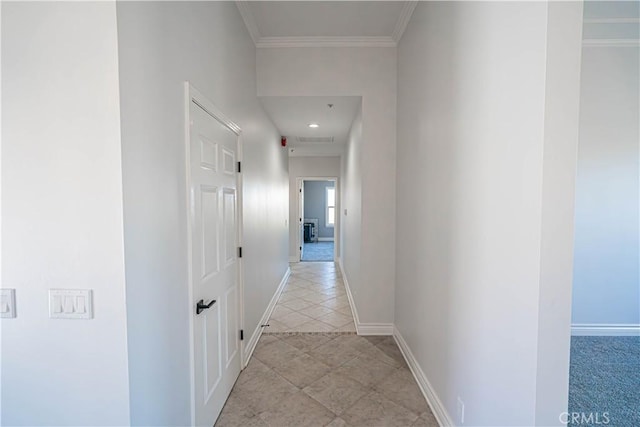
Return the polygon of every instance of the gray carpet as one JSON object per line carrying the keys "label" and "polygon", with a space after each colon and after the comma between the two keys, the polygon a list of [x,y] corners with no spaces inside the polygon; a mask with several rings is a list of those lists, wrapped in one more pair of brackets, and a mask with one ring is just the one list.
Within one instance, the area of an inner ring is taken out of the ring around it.
{"label": "gray carpet", "polygon": [[[587,418],[581,418],[579,422],[571,422],[567,425],[595,426],[606,425],[614,427],[640,427],[640,337],[619,337],[573,336],[571,342],[571,352],[569,398],[569,413],[584,413]],[[608,415],[609,423],[605,423],[604,413]],[[593,419],[589,421],[588,416],[593,413]],[[600,414],[597,421],[595,417],[596,413]]]}
{"label": "gray carpet", "polygon": [[334,242],[319,242],[315,243],[304,243],[303,257],[301,261],[334,261]]}

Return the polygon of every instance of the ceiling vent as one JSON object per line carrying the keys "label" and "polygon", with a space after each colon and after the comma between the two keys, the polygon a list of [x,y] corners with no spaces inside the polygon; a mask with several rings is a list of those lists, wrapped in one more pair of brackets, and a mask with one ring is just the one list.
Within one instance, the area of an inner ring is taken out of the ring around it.
{"label": "ceiling vent", "polygon": [[334,141],[334,137],[306,137],[298,136],[297,138],[297,142],[302,143],[333,143]]}

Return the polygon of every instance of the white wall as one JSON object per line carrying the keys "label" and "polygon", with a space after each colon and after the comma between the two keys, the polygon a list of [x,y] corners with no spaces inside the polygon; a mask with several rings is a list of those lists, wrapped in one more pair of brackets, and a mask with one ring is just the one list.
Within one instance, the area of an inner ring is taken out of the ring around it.
{"label": "white wall", "polygon": [[243,259],[245,286],[245,336],[251,336],[288,266],[287,229],[285,225],[288,207],[287,154],[280,146],[279,134],[261,109],[256,96],[255,49],[234,2],[123,2],[118,4],[122,113],[125,244],[130,355],[131,419],[133,424],[156,425],[189,425],[189,350],[188,323],[192,302],[187,300],[186,213],[183,81],[188,80],[243,129],[244,157],[243,161],[244,221]]}
{"label": "white wall", "polygon": [[639,223],[640,195],[639,178],[640,142],[639,121],[640,114],[639,103],[639,50],[637,46],[585,46],[583,52],[581,95],[580,133],[576,203],[575,255],[572,319],[574,325],[608,326],[623,324],[640,326]]}
{"label": "white wall", "polygon": [[[340,162],[340,157],[289,157],[289,254],[290,260],[294,262],[298,260],[299,255],[298,250],[299,219],[298,208],[298,195],[297,178],[304,177],[341,177]],[[340,231],[340,223],[336,225],[335,235],[339,235]],[[335,241],[336,253],[339,254],[339,242]],[[341,184],[339,179],[338,184],[339,189]]]}
{"label": "white wall", "polygon": [[[572,201],[573,185],[571,149],[576,148],[581,4],[567,4],[558,20],[545,3],[419,2],[398,48],[397,233],[395,324],[452,421],[459,426],[457,398],[465,402],[465,425],[546,425],[560,422],[541,417],[551,405],[557,416],[566,406],[569,318],[555,318],[559,305],[566,315],[570,296],[572,203],[561,203],[556,212],[550,207],[559,198]],[[565,389],[564,401],[537,408],[539,367]],[[538,354],[540,343],[558,342],[558,337],[565,339],[555,353]],[[556,321],[558,336],[537,335],[552,320]],[[549,244],[557,243],[560,266],[549,261]],[[555,44],[562,24],[566,43],[556,49]],[[558,164],[545,157],[547,150],[560,154]],[[556,371],[547,368],[546,354],[554,358]],[[566,126],[552,120],[565,115]],[[552,283],[560,290],[556,293],[547,291]],[[556,224],[570,225],[557,231]],[[550,121],[544,114],[553,111]]]}
{"label": "white wall", "polygon": [[[129,421],[129,401],[126,324],[119,102],[118,91],[118,55],[115,3],[46,3],[2,2],[2,150],[2,207],[2,288],[16,288],[18,318],[1,320],[2,338],[2,409],[0,425],[126,425]],[[48,292],[50,288],[93,289],[95,316],[90,320],[49,319]]]}
{"label": "white wall", "polygon": [[[395,186],[396,48],[270,48],[257,50],[258,92],[259,96],[362,96],[362,141],[360,153],[361,197],[361,216],[359,221],[352,216],[352,222],[361,222],[362,231],[359,242],[352,241],[346,244],[360,245],[361,262],[356,266],[357,260],[346,260],[361,276],[347,272],[361,321],[365,323],[380,323],[391,324],[393,320],[393,286],[395,266],[395,204],[390,202],[394,198]],[[346,231],[345,236],[356,234]]]}
{"label": "white wall", "polygon": [[360,108],[351,126],[344,155],[341,159],[342,178],[341,197],[342,202],[340,213],[342,220],[342,226],[340,235],[341,253],[340,261],[351,288],[360,283],[361,241],[362,226],[361,221],[362,212],[361,193],[362,184],[361,171],[362,127],[362,108]]}

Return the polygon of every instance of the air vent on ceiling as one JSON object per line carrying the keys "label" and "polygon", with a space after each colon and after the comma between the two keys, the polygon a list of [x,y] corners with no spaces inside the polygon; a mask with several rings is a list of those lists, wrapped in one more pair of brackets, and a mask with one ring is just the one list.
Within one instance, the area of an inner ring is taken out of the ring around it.
{"label": "air vent on ceiling", "polygon": [[305,137],[297,136],[297,141],[301,143],[330,143],[334,142],[334,137]]}

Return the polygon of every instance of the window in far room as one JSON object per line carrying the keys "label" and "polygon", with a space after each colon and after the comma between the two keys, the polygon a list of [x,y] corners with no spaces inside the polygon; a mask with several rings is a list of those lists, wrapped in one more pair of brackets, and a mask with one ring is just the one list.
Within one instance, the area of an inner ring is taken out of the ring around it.
{"label": "window in far room", "polygon": [[326,187],[326,227],[333,227],[335,223],[335,210],[336,208],[335,187]]}

